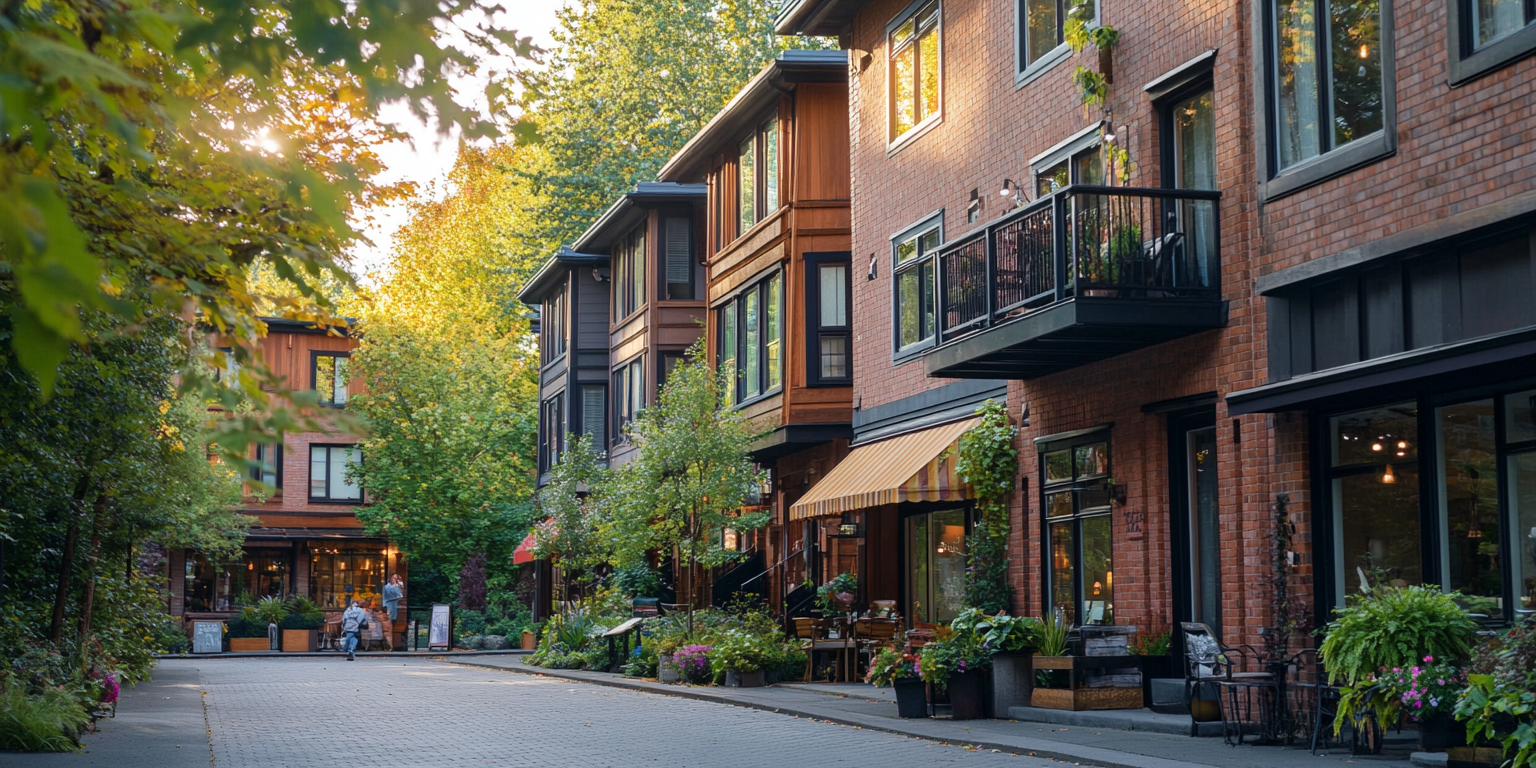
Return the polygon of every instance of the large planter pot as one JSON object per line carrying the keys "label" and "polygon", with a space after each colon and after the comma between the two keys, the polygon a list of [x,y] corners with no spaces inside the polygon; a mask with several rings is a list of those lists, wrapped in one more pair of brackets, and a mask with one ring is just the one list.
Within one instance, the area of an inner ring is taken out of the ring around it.
{"label": "large planter pot", "polygon": [[1420,751],[1431,752],[1443,752],[1452,747],[1463,747],[1468,745],[1466,725],[1447,715],[1435,714],[1421,720],[1419,724],[1420,742]]}
{"label": "large planter pot", "polygon": [[1174,658],[1170,656],[1141,656],[1142,676],[1143,700],[1150,704],[1153,700],[1151,685],[1153,679],[1165,679],[1177,677],[1174,673]]}
{"label": "large planter pot", "polygon": [[673,656],[670,654],[662,654],[658,656],[659,663],[658,666],[659,681],[663,683],[678,683],[682,681],[678,670],[673,661]]}
{"label": "large planter pot", "polygon": [[520,646],[521,650],[529,651],[533,651],[537,649],[537,636],[531,631],[526,630],[522,632],[520,640]]}
{"label": "large planter pot", "polygon": [[919,678],[906,678],[894,681],[893,685],[896,694],[899,716],[903,718],[928,718],[928,710],[925,695],[925,685]]}
{"label": "large planter pot", "polygon": [[270,652],[272,650],[270,640],[264,636],[260,638],[229,638],[230,652],[235,653]]}
{"label": "large planter pot", "polygon": [[318,631],[305,629],[283,629],[282,634],[282,648],[284,652],[316,652],[318,645]]}
{"label": "large planter pot", "polygon": [[989,684],[986,693],[986,717],[1007,719],[1009,707],[1029,705],[1033,684],[1033,670],[1031,654],[1025,653],[1000,653],[992,656],[991,673],[988,677]]}
{"label": "large planter pot", "polygon": [[950,676],[947,685],[951,706],[952,719],[957,720],[981,719],[985,716],[983,699],[984,673],[980,671],[968,671],[961,673],[955,673]]}
{"label": "large planter pot", "polygon": [[732,669],[727,669],[725,683],[726,687],[734,687],[747,688],[764,686],[765,677],[762,669],[742,672]]}

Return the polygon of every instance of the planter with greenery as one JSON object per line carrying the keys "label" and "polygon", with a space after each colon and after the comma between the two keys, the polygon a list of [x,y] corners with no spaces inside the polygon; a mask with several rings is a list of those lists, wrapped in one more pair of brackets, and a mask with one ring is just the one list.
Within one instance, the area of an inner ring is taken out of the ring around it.
{"label": "planter with greenery", "polygon": [[841,573],[816,589],[816,601],[823,614],[829,616],[835,613],[852,610],[858,588],[858,578],[848,573]]}
{"label": "planter with greenery", "polygon": [[1141,657],[1143,700],[1149,704],[1153,701],[1151,689],[1153,679],[1165,679],[1177,677],[1175,659],[1171,656],[1172,636],[1171,629],[1164,618],[1160,615],[1144,631],[1139,629],[1135,634],[1129,648],[1131,654]]}
{"label": "planter with greenery", "polygon": [[957,630],[952,627],[941,626],[935,629],[935,637],[919,650],[919,666],[922,678],[938,692],[949,692],[953,720],[983,718],[985,705],[982,694],[983,676],[992,663],[992,651],[984,646],[981,637],[974,629]]}
{"label": "planter with greenery", "polygon": [[1460,754],[1492,743],[1498,747],[1493,752],[1506,759],[1505,768],[1525,768],[1536,764],[1536,617],[1529,616],[1506,635],[1480,647],[1469,666],[1468,685],[1455,703],[1454,718],[1466,727],[1466,741],[1476,747],[1449,747],[1450,759],[1468,761],[1471,755]]}
{"label": "planter with greenery", "polygon": [[923,682],[921,675],[919,655],[893,645],[880,648],[871,661],[865,680],[878,687],[893,687],[896,693],[899,718],[922,718],[928,716]]}
{"label": "planter with greenery", "polygon": [[764,668],[777,659],[780,651],[774,639],[768,635],[754,634],[741,629],[733,629],[716,639],[709,656],[710,662],[717,676],[723,673],[726,679],[726,685],[734,687],[762,687],[764,680]]}
{"label": "planter with greenery", "polygon": [[673,655],[673,663],[676,667],[682,682],[695,685],[706,685],[711,683],[715,677],[710,659],[713,648],[708,645],[696,645],[684,646]]}
{"label": "planter with greenery", "polygon": [[1033,668],[1031,659],[1036,642],[1036,634],[1041,622],[1031,617],[1015,617],[1003,613],[988,615],[975,608],[962,611],[950,625],[958,632],[973,632],[979,636],[983,648],[992,654],[984,693],[985,711],[988,717],[1006,717],[1009,707],[1029,705],[1032,688]]}

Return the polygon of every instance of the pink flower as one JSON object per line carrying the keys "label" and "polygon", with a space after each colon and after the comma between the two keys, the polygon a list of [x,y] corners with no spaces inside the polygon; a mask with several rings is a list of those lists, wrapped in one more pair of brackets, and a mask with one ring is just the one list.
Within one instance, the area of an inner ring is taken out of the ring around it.
{"label": "pink flower", "polygon": [[1434,657],[1432,656],[1428,656],[1424,657],[1424,662],[1428,663],[1432,663],[1434,661]]}

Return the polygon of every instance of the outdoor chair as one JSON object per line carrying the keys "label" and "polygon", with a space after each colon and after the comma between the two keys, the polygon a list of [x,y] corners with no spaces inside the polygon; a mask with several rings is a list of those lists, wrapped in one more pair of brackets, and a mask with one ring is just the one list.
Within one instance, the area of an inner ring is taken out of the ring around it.
{"label": "outdoor chair", "polygon": [[867,669],[867,664],[862,663],[862,658],[866,656],[871,660],[880,647],[890,644],[896,633],[899,625],[895,619],[881,618],[864,618],[856,621],[853,627],[852,639],[855,646],[854,659],[855,665],[854,676],[858,678],[860,670]]}
{"label": "outdoor chair", "polygon": [[[1296,654],[1288,664],[1289,678],[1286,683],[1286,695],[1290,726],[1300,738],[1306,740],[1312,754],[1316,754],[1319,746],[1326,750],[1343,743],[1342,737],[1335,738],[1333,724],[1336,718],[1341,691],[1339,687],[1328,683],[1326,671],[1320,657],[1315,649],[1305,649]],[[1348,729],[1351,754],[1379,754],[1384,733],[1373,713],[1367,713],[1362,728],[1347,722],[1344,727]]]}
{"label": "outdoor chair", "polygon": [[1237,744],[1243,743],[1245,725],[1255,723],[1263,730],[1270,730],[1274,714],[1280,703],[1278,681],[1272,672],[1256,670],[1263,660],[1254,648],[1246,645],[1232,647],[1221,644],[1207,624],[1182,621],[1180,625],[1184,635],[1186,703],[1191,710],[1191,736],[1198,735],[1198,723],[1195,719],[1194,699],[1197,691],[1211,691],[1216,697],[1223,727],[1223,739],[1230,743],[1234,726]]}

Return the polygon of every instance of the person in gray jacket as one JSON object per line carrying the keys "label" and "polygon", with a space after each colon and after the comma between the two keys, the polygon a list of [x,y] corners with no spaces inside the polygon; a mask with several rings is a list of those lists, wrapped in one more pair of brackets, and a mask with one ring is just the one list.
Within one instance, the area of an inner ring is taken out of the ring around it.
{"label": "person in gray jacket", "polygon": [[361,606],[360,600],[353,600],[349,608],[343,613],[342,620],[343,648],[347,653],[347,658],[350,662],[355,660],[355,652],[361,633],[368,626],[368,614]]}
{"label": "person in gray jacket", "polygon": [[383,589],[383,601],[391,623],[397,620],[399,604],[403,597],[403,584],[401,578],[398,574],[393,574]]}

